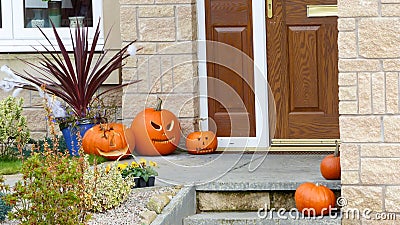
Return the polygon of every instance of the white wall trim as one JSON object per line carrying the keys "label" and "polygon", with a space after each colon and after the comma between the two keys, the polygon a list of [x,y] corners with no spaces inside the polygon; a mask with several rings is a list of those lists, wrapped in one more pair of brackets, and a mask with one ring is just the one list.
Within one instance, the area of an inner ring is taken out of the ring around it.
{"label": "white wall trim", "polygon": [[[240,147],[267,147],[270,143],[269,136],[268,103],[267,62],[266,46],[265,11],[265,2],[260,0],[252,1],[253,29],[254,74],[255,88],[256,137],[250,137],[246,138],[240,137],[218,137],[219,148]],[[198,41],[199,40],[198,46],[199,74],[200,113],[200,118],[208,118],[207,85],[207,78],[206,53],[205,42],[206,38],[205,15],[205,5],[204,0],[197,0]],[[208,129],[208,121],[203,121],[202,126],[204,130]]]}

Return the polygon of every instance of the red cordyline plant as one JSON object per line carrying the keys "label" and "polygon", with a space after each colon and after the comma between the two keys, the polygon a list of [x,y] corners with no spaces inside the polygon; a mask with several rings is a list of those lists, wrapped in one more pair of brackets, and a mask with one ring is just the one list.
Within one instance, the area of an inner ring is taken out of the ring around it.
{"label": "red cordyline plant", "polygon": [[[131,55],[127,53],[129,47],[136,41],[131,42],[108,59],[104,59],[108,55],[108,51],[103,48],[96,60],[95,57],[96,53],[95,49],[100,36],[100,22],[99,20],[91,45],[89,42],[88,28],[76,27],[74,34],[70,28],[71,41],[73,49],[71,58],[53,23],[52,24],[53,32],[60,52],[56,53],[56,46],[52,44],[48,37],[40,27],[39,29],[51,47],[50,49],[43,44],[40,45],[46,50],[42,52],[37,49],[35,49],[42,57],[39,65],[20,59],[42,76],[38,76],[25,70],[25,74],[13,72],[18,76],[38,86],[45,86],[46,91],[64,100],[71,108],[77,118],[86,118],[90,104],[94,96],[98,97],[107,92],[140,81],[137,80],[116,86],[103,92],[98,94],[97,92],[101,85],[110,75],[114,71],[123,67],[122,61]],[[132,55],[137,52],[135,47],[129,50],[135,51]],[[105,39],[104,46],[107,41],[110,31]]]}

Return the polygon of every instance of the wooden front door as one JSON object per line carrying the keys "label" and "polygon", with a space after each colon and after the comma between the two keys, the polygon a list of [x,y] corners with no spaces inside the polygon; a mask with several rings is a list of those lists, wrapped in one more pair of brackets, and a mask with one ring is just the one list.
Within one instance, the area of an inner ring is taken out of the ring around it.
{"label": "wooden front door", "polygon": [[217,136],[222,137],[248,137],[255,136],[255,110],[253,85],[254,81],[253,68],[253,40],[251,4],[251,0],[205,0],[206,14],[206,39],[215,43],[207,43],[207,53],[208,97],[208,111],[210,119],[209,127],[217,126]]}
{"label": "wooden front door", "polygon": [[336,0],[273,0],[273,18],[267,18],[266,26],[267,34],[267,53],[268,81],[275,99],[277,116],[275,138],[304,139],[328,139],[339,138],[338,115],[338,78],[337,17],[323,17],[307,18],[307,5],[336,5]]}

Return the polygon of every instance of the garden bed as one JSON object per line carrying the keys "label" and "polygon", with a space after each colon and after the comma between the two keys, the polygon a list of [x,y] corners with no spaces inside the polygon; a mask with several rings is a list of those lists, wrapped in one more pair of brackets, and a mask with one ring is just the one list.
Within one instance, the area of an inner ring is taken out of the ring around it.
{"label": "garden bed", "polygon": [[[91,225],[104,225],[115,224],[138,225],[142,225],[142,219],[140,216],[141,212],[149,211],[146,206],[149,201],[153,196],[165,194],[172,197],[176,195],[179,192],[180,188],[179,186],[171,186],[167,187],[155,186],[156,187],[141,188],[137,188],[133,189],[129,196],[127,200],[117,207],[106,211],[102,213],[93,213],[91,219],[88,224]],[[16,221],[10,221],[6,220],[0,224],[5,225],[15,225],[20,224]]]}

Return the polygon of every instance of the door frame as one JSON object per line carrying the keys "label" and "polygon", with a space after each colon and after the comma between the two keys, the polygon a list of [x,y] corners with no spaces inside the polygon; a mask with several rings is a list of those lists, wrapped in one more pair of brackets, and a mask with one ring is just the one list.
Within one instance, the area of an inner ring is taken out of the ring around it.
{"label": "door frame", "polygon": [[[244,147],[255,148],[265,148],[269,147],[271,142],[268,115],[268,93],[269,87],[268,83],[267,70],[266,27],[265,6],[265,1],[255,0],[252,4],[253,44],[254,64],[254,78],[255,100],[256,137],[218,137],[219,147],[229,150],[229,148],[239,148],[243,149]],[[205,8],[205,0],[196,0],[197,13],[198,41],[198,60],[199,64],[198,68],[199,80],[199,88],[200,118],[208,118],[207,79],[206,48],[205,43],[206,39]],[[208,120],[200,121],[202,129],[208,130]]]}

